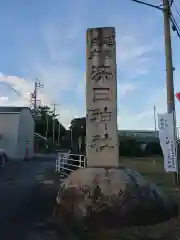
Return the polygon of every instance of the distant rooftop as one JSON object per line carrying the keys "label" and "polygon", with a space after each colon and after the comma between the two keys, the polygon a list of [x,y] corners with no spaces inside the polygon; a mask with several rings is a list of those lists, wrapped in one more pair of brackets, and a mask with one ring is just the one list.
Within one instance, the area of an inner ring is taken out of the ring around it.
{"label": "distant rooftop", "polygon": [[122,132],[133,132],[131,133],[135,132],[139,133],[137,132],[142,133],[152,133],[156,131],[152,130],[145,130],[147,129],[139,130],[135,129],[131,130],[127,129],[120,129],[117,131]]}
{"label": "distant rooftop", "polygon": [[139,138],[144,137],[142,138],[147,137],[157,137],[158,133],[158,131],[156,132],[152,130],[118,130],[120,136],[126,136],[137,137],[141,137]]}

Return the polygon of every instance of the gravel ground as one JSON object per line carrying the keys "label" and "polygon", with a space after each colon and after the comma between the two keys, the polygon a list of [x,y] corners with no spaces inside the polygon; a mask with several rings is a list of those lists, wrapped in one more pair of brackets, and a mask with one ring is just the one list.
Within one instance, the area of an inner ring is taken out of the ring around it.
{"label": "gravel ground", "polygon": [[31,161],[20,163],[8,163],[5,168],[0,170],[0,193],[1,191],[0,200],[0,240],[16,240],[26,239],[29,234],[36,229],[39,223],[43,222],[52,217],[52,213],[56,195],[56,190],[52,184],[44,184],[42,181],[48,169],[53,169],[55,165],[55,158],[45,158],[42,157]]}

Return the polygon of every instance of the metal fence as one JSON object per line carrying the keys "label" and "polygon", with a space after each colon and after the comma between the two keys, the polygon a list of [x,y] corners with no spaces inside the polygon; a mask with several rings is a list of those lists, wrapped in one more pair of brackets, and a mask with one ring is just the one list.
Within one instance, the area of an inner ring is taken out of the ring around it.
{"label": "metal fence", "polygon": [[60,172],[66,175],[67,175],[73,171],[79,168],[83,168],[86,167],[86,159],[84,155],[75,154],[71,154],[67,153],[57,152],[56,163],[56,172]]}

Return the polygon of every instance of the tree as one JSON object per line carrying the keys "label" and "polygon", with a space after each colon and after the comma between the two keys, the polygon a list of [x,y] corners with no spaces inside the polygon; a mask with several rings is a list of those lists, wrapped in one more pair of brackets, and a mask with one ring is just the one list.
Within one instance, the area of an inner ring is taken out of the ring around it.
{"label": "tree", "polygon": [[155,142],[149,142],[147,145],[145,152],[147,156],[152,155],[162,155],[162,150],[159,142],[155,141],[157,142],[153,141]]}
{"label": "tree", "polygon": [[[51,112],[49,107],[47,106],[39,106],[38,109],[37,117],[35,127],[35,132],[40,134],[41,135],[45,137],[47,134],[47,138],[52,140],[53,132],[53,117],[52,112]],[[55,140],[57,143],[58,139],[59,125],[60,123],[60,143],[62,140],[63,136],[67,135],[66,134],[66,130],[64,126],[56,119],[55,120]]]}
{"label": "tree", "polygon": [[71,146],[72,150],[76,152],[79,151],[79,140],[81,139],[81,146],[82,148],[80,150],[82,152],[84,152],[85,144],[86,128],[86,118],[84,117],[81,118],[75,118],[71,121],[70,132],[71,137],[70,135],[72,145]]}
{"label": "tree", "polygon": [[128,138],[122,141],[120,141],[119,150],[120,156],[131,156],[138,157],[143,155],[143,152],[140,146],[140,143],[136,141],[137,140],[132,138]]}

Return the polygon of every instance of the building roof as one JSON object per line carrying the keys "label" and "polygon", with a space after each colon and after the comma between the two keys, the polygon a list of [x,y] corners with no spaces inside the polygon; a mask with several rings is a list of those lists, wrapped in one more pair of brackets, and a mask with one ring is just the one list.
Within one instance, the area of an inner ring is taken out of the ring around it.
{"label": "building roof", "polygon": [[0,114],[3,113],[8,113],[6,114],[11,113],[20,113],[23,109],[27,109],[31,114],[34,120],[34,116],[30,108],[28,107],[26,107],[22,106],[24,107],[16,106],[0,106]]}
{"label": "building roof", "polygon": [[13,106],[0,106],[0,113],[3,113],[1,112],[6,113],[14,113],[12,112],[16,113],[20,113],[23,109],[28,109],[29,110],[31,109],[27,107]]}

